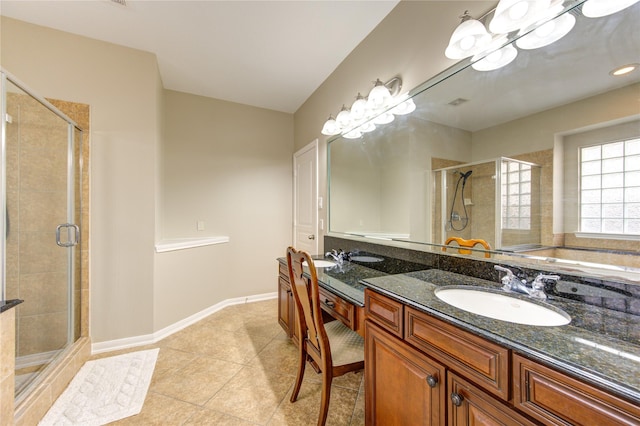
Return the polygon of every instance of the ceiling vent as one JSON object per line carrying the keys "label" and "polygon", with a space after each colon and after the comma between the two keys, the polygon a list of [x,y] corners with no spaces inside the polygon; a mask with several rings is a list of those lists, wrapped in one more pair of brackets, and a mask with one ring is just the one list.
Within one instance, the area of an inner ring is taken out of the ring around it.
{"label": "ceiling vent", "polygon": [[448,103],[450,105],[454,106],[458,106],[470,100],[462,98],[457,98]]}

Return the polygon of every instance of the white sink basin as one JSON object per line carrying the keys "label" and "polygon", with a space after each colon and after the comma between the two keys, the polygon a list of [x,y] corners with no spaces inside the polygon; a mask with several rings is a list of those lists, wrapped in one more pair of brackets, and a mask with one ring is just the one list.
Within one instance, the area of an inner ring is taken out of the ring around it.
{"label": "white sink basin", "polygon": [[478,287],[460,287],[456,286],[439,288],[435,290],[435,295],[441,300],[448,304],[469,312],[494,319],[521,324],[540,326],[559,326],[569,324],[572,318],[565,312],[557,308],[527,301],[506,294],[490,292]]}
{"label": "white sink basin", "polygon": [[[314,266],[317,268],[327,268],[335,266],[335,262],[324,260],[316,259],[318,260],[313,260]],[[302,264],[306,266],[306,262],[302,262],[304,263]]]}
{"label": "white sink basin", "polygon": [[381,258],[372,256],[362,256],[356,255],[350,257],[350,260],[359,262],[368,263],[382,262],[385,259]]}

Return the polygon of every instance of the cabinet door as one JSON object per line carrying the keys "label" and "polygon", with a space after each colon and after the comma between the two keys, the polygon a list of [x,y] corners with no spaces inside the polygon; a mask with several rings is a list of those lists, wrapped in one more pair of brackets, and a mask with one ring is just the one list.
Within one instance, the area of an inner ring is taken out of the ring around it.
{"label": "cabinet door", "polygon": [[290,338],[295,327],[293,318],[290,314],[292,307],[293,300],[289,282],[285,280],[282,276],[279,276],[278,281],[278,322]]}
{"label": "cabinet door", "polygon": [[448,407],[449,425],[454,426],[480,425],[487,426],[522,425],[536,425],[522,416],[509,407],[501,403],[485,392],[448,370],[447,377],[449,393]]}
{"label": "cabinet door", "polygon": [[445,370],[443,366],[418,352],[403,342],[367,320],[365,324],[365,375],[366,425],[445,425]]}

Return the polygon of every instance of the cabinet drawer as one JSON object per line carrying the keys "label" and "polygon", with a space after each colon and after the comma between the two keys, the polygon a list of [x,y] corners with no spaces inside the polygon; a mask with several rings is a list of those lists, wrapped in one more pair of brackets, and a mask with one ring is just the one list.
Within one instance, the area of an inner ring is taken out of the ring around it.
{"label": "cabinet drawer", "polygon": [[535,424],[514,410],[488,395],[474,385],[453,373],[448,373],[448,381],[447,388],[449,392],[448,408],[449,418],[449,424],[454,426],[473,425],[510,425],[535,426]]}
{"label": "cabinet drawer", "polygon": [[588,424],[601,426],[610,425],[640,425],[640,407],[634,405],[577,380],[518,355],[514,354],[513,358],[514,382],[514,403],[515,407],[544,423],[558,425]]}
{"label": "cabinet drawer", "polygon": [[350,328],[354,330],[356,329],[356,325],[354,319],[355,306],[336,295],[322,288],[319,288],[319,292],[321,308],[337,319],[341,321]]}
{"label": "cabinet drawer", "polygon": [[474,381],[491,393],[505,400],[510,400],[509,388],[510,384],[509,373],[509,350],[407,306],[405,317],[405,340],[417,347],[462,375]]}
{"label": "cabinet drawer", "polygon": [[403,338],[403,304],[365,288],[365,311],[367,319],[372,321],[386,330],[400,338]]}

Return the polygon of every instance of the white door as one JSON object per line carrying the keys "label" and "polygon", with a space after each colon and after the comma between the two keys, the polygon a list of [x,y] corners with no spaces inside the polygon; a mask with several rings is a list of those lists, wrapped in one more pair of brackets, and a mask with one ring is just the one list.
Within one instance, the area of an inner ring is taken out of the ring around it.
{"label": "white door", "polygon": [[313,255],[318,253],[318,173],[317,169],[318,157],[318,139],[312,142],[294,154],[293,162],[294,176],[294,227],[293,231],[294,241],[294,247],[298,250],[303,250]]}

